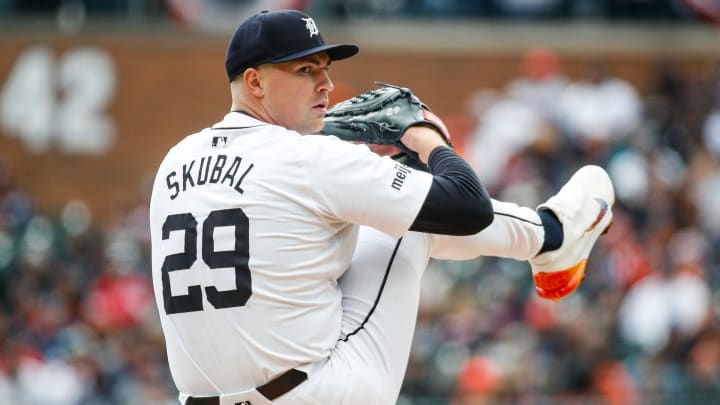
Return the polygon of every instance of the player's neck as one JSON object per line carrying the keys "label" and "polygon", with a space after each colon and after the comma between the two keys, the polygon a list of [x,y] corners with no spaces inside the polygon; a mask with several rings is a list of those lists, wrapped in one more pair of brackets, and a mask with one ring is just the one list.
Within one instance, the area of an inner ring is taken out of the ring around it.
{"label": "player's neck", "polygon": [[259,105],[252,102],[238,101],[234,100],[231,106],[231,111],[241,113],[248,116],[260,121],[266,122],[271,124],[275,124],[275,122],[262,105]]}
{"label": "player's neck", "polygon": [[233,104],[230,112],[235,112],[240,113],[252,118],[265,122],[270,122],[265,116],[249,106],[245,105],[239,105]]}
{"label": "player's neck", "polygon": [[257,117],[256,117],[247,111],[243,109],[234,109],[230,111],[243,114],[257,119]]}

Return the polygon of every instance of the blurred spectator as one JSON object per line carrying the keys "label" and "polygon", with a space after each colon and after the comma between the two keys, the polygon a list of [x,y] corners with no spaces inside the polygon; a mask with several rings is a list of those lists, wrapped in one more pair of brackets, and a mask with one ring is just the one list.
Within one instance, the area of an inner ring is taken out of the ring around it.
{"label": "blurred spectator", "polygon": [[565,90],[560,101],[564,127],[571,139],[584,149],[591,149],[605,146],[609,143],[622,141],[640,127],[643,111],[641,100],[637,92],[627,81],[609,74],[605,61],[598,60],[588,62],[588,77],[584,80],[576,81]]}
{"label": "blurred spectator", "polygon": [[702,132],[703,140],[708,150],[714,155],[717,160],[720,160],[720,82],[715,85],[712,101],[712,107],[704,120]]}
{"label": "blurred spectator", "polygon": [[499,391],[501,382],[501,377],[496,365],[489,359],[483,356],[477,355],[469,358],[462,367],[459,372],[457,390],[451,403],[454,405],[471,405],[492,404],[495,399],[495,394]]}
{"label": "blurred spectator", "polygon": [[607,169],[608,173],[613,181],[616,197],[624,203],[635,208],[642,208],[647,202],[646,198],[650,189],[650,169],[644,155],[634,149],[630,149],[621,152],[612,157],[608,164]]}
{"label": "blurred spectator", "polygon": [[87,393],[87,386],[82,377],[71,363],[58,360],[41,361],[29,359],[20,364],[18,372],[18,381],[19,395],[22,399],[21,403],[37,404],[48,403],[63,405],[78,404]]}
{"label": "blurred spectator", "polygon": [[594,369],[593,374],[593,386],[601,395],[607,405],[626,405],[641,404],[638,388],[631,376],[629,371],[622,362],[609,359],[601,361]]}
{"label": "blurred spectator", "polygon": [[28,197],[16,184],[15,175],[10,163],[6,160],[0,157],[0,230],[5,230],[14,233],[20,230],[30,219],[32,210],[31,203]]}
{"label": "blurred spectator", "polygon": [[657,62],[657,70],[654,81],[645,98],[646,110],[646,128],[650,130],[650,147],[666,147],[678,153],[685,163],[689,160],[696,147],[700,142],[696,134],[696,114],[700,114],[705,102],[704,97],[696,97],[696,93],[692,87],[698,84],[691,83],[686,73],[673,60],[662,59]]}
{"label": "blurred spectator", "polygon": [[619,325],[622,336],[628,341],[639,346],[643,350],[652,354],[657,353],[668,345],[672,337],[676,334],[686,340],[695,338],[709,318],[711,306],[711,292],[705,280],[705,251],[708,247],[702,234],[695,230],[683,230],[674,234],[668,243],[667,262],[657,263],[658,271],[642,279],[631,288],[624,300],[619,315]]}
{"label": "blurred spectator", "polygon": [[[642,233],[633,218],[625,211],[619,207],[614,211],[613,225],[603,241],[605,249],[602,254],[607,265],[607,272],[592,272],[586,276],[588,286],[599,291],[611,291],[618,294],[624,294],[629,288],[652,272],[647,246],[643,246]],[[595,254],[594,258],[599,257]]]}
{"label": "blurred spectator", "polygon": [[27,195],[16,186],[14,172],[9,162],[0,155],[0,305],[7,304],[7,293],[8,286],[17,271],[17,266],[20,259],[19,255],[20,237],[25,226],[30,220],[32,209],[31,202]]}
{"label": "blurred spectator", "polygon": [[110,333],[117,330],[138,327],[149,317],[149,312],[155,310],[154,303],[154,295],[150,281],[147,277],[136,273],[119,263],[111,259],[105,264],[103,271],[90,286],[84,305],[84,315],[87,321],[100,331]]}
{"label": "blurred spectator", "polygon": [[556,124],[561,119],[558,101],[570,82],[563,72],[562,63],[558,55],[552,49],[539,47],[524,51],[522,59],[522,74],[508,85],[506,91],[509,96],[526,104],[542,114],[548,120]]}
{"label": "blurred spectator", "polygon": [[501,174],[509,160],[514,154],[531,145],[543,136],[545,132],[552,130],[543,116],[530,106],[523,102],[506,96],[501,93],[489,90],[485,90],[474,95],[471,102],[477,117],[477,125],[466,146],[466,156],[487,186],[492,188],[500,179]]}
{"label": "blurred spectator", "polygon": [[693,162],[690,168],[690,181],[687,187],[689,193],[687,197],[690,201],[689,205],[694,206],[698,211],[698,226],[702,228],[714,238],[720,237],[720,199],[717,198],[720,187],[720,160],[707,153],[697,153]]}
{"label": "blurred spectator", "polygon": [[715,329],[701,335],[691,347],[685,361],[688,372],[687,392],[691,393],[690,398],[686,398],[686,403],[697,404],[701,404],[708,398],[720,398],[720,332]]}

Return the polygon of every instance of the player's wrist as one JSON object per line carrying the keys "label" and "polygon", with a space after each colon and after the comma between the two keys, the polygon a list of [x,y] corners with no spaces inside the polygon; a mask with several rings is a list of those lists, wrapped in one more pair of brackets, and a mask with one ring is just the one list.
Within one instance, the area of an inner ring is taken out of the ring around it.
{"label": "player's wrist", "polygon": [[442,134],[434,127],[430,125],[415,125],[407,129],[400,141],[409,149],[417,153],[422,163],[427,164],[431,152],[438,147],[447,147],[447,144]]}

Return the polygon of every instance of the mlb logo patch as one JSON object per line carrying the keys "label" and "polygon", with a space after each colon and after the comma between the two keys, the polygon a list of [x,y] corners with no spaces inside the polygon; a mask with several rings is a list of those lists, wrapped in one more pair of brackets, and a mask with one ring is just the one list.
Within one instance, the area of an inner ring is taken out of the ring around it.
{"label": "mlb logo patch", "polygon": [[212,138],[212,147],[217,148],[225,148],[227,145],[227,137],[225,136],[216,136]]}

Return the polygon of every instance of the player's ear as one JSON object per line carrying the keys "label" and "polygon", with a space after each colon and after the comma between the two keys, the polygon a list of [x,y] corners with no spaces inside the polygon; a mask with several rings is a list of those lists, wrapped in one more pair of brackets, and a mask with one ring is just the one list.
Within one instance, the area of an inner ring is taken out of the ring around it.
{"label": "player's ear", "polygon": [[262,79],[262,73],[260,70],[251,67],[246,69],[243,73],[243,81],[248,92],[254,96],[259,98],[263,96],[264,93]]}

